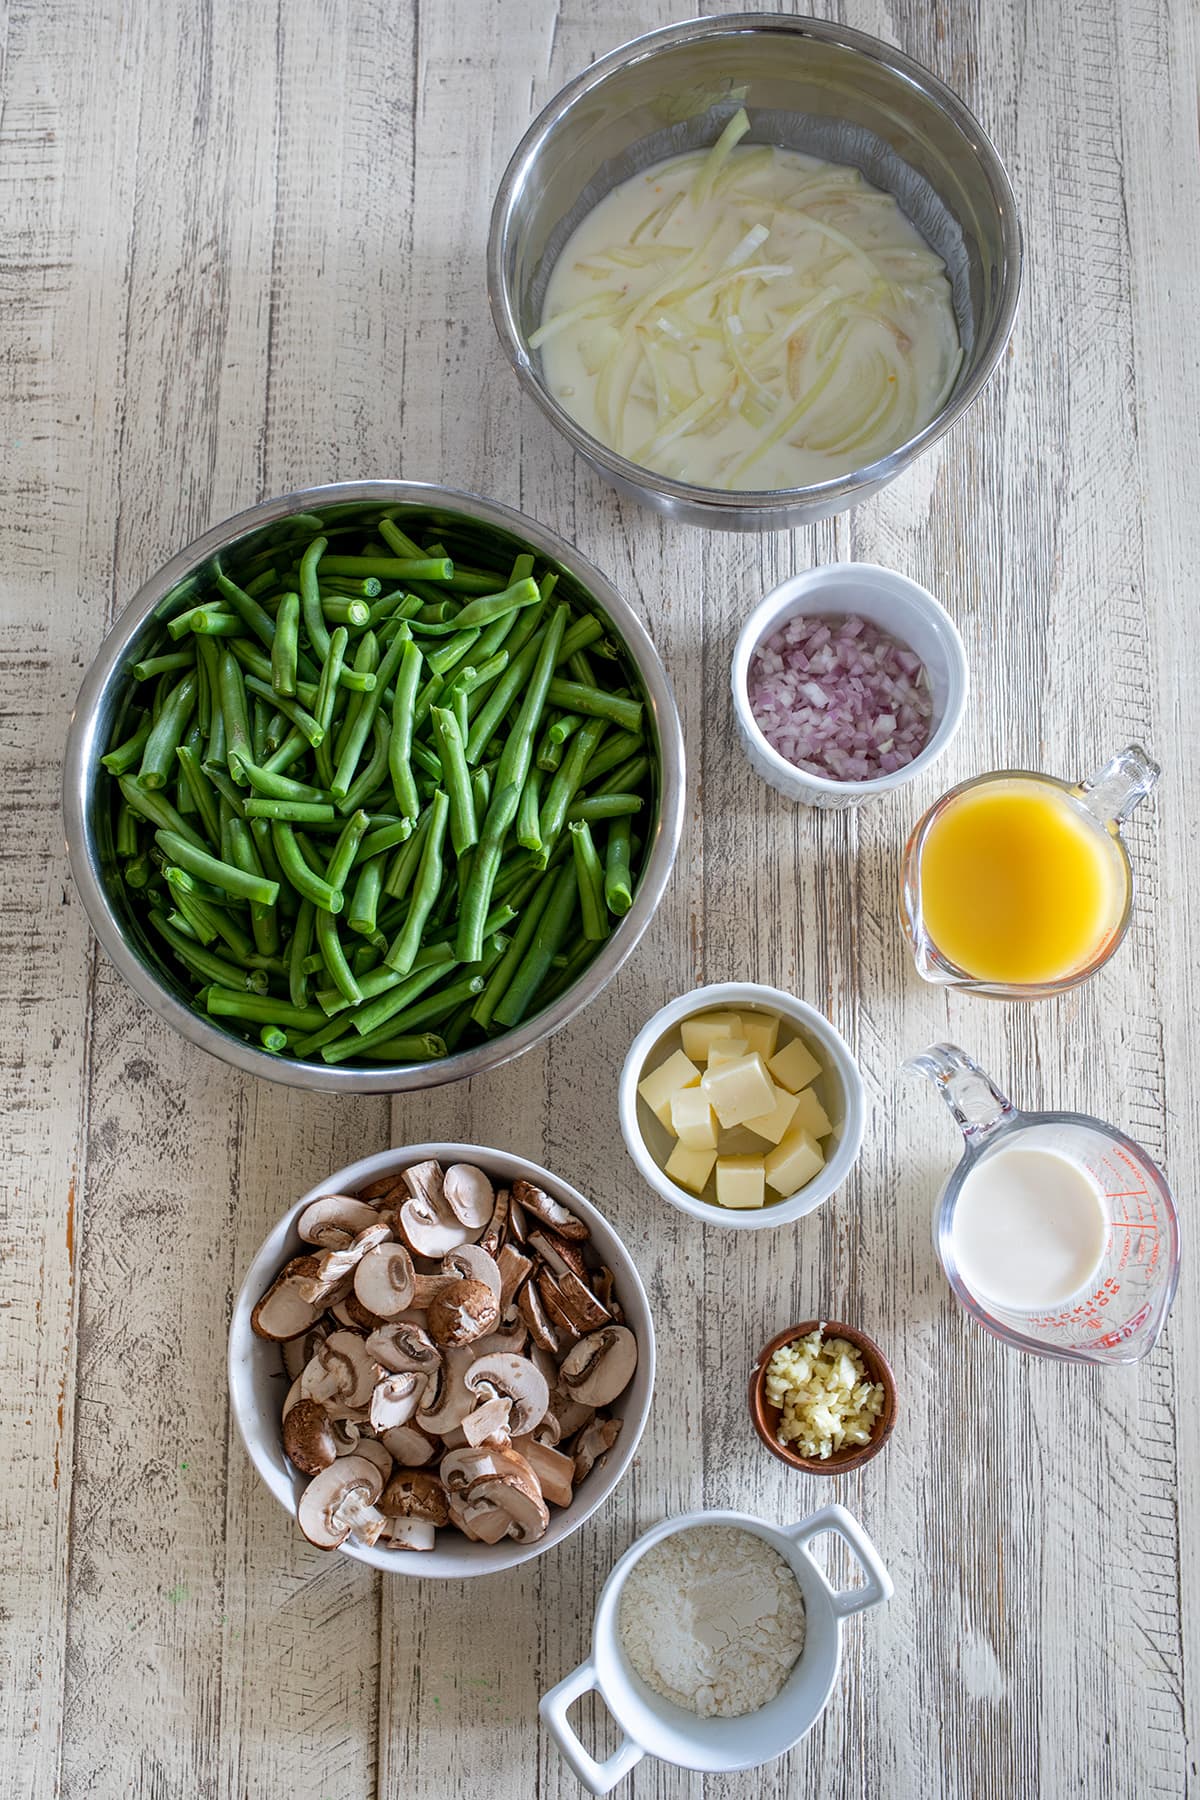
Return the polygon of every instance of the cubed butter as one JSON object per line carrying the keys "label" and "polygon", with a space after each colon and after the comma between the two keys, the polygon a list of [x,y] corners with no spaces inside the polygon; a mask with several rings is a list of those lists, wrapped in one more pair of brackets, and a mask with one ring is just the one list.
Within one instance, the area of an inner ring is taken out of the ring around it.
{"label": "cubed butter", "polygon": [[821,1071],[821,1066],[798,1036],[768,1059],[768,1067],[775,1081],[790,1092],[796,1093],[810,1084]]}
{"label": "cubed butter", "polygon": [[721,1156],[716,1159],[716,1187],[718,1204],[733,1209],[748,1209],[761,1208],[765,1202],[765,1169],[763,1156]]}
{"label": "cubed butter", "polygon": [[680,1032],[683,1049],[688,1057],[701,1064],[707,1061],[714,1041],[743,1035],[741,1028],[742,1022],[738,1014],[731,1012],[714,1011],[696,1015],[681,1022]]}
{"label": "cubed butter", "polygon": [[748,1013],[741,1014],[741,1035],[747,1039],[750,1051],[761,1055],[765,1061],[775,1053],[780,1025],[779,1015],[764,1013]]}
{"label": "cubed butter", "polygon": [[706,1184],[712,1171],[716,1158],[716,1150],[690,1148],[682,1143],[677,1143],[663,1168],[667,1176],[682,1187],[695,1194],[699,1194]]}
{"label": "cubed butter", "polygon": [[638,1093],[666,1129],[671,1130],[670,1108],[672,1096],[676,1091],[699,1083],[702,1071],[679,1049],[639,1083]]}
{"label": "cubed butter", "polygon": [[796,1098],[796,1108],[792,1128],[802,1126],[817,1140],[826,1136],[832,1131],[832,1124],[821,1102],[812,1088],[808,1086]]}
{"label": "cubed butter", "polygon": [[750,1048],[747,1038],[730,1038],[726,1039],[714,1039],[711,1045],[706,1066],[711,1069],[722,1063],[736,1060],[748,1054]]}
{"label": "cubed butter", "polygon": [[717,1150],[717,1120],[707,1097],[700,1086],[677,1089],[670,1099],[670,1127],[681,1144],[692,1149]]}
{"label": "cubed butter", "polygon": [[775,1104],[768,1112],[758,1117],[749,1119],[745,1123],[749,1129],[773,1144],[778,1144],[791,1127],[800,1097],[789,1093],[786,1089],[776,1086],[774,1090]]}
{"label": "cubed butter", "polygon": [[755,1054],[748,1054],[736,1060],[707,1070],[700,1084],[723,1127],[729,1128],[768,1112],[774,1104],[774,1086],[762,1058]]}
{"label": "cubed butter", "polygon": [[825,1164],[823,1152],[811,1133],[800,1126],[786,1135],[774,1150],[765,1157],[765,1179],[782,1196],[789,1197],[804,1187]]}

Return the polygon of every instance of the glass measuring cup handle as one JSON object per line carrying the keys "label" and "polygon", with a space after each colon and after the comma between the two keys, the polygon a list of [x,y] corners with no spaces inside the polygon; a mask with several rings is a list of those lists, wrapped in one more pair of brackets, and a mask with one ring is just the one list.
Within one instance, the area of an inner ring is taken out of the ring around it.
{"label": "glass measuring cup handle", "polygon": [[959,1127],[968,1145],[975,1146],[1016,1120],[1016,1109],[985,1072],[959,1046],[939,1042],[908,1058],[902,1066],[904,1070],[920,1074],[933,1082]]}
{"label": "glass measuring cup handle", "polygon": [[1150,793],[1158,782],[1162,770],[1140,745],[1129,745],[1117,753],[1102,767],[1078,784],[1075,792],[1083,804],[1096,820],[1107,827],[1118,826]]}

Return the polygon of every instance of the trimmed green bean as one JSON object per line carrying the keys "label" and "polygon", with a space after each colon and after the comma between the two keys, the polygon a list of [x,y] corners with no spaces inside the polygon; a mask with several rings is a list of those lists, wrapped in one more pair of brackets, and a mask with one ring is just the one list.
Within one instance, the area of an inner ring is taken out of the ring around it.
{"label": "trimmed green bean", "polygon": [[253,796],[244,802],[244,812],[246,817],[311,825],[316,824],[335,824],[337,820],[336,808],[330,803],[304,801],[267,797]]}
{"label": "trimmed green bean", "polygon": [[145,714],[130,737],[101,757],[101,763],[115,778],[125,775],[139,762],[146,742],[152,729],[153,722],[149,714]]}
{"label": "trimmed green bean", "polygon": [[294,1007],[301,1008],[306,1005],[308,976],[304,965],[310,951],[314,930],[316,909],[310,900],[303,899],[300,904],[293,932],[288,961],[289,996]]}
{"label": "trimmed green bean", "polygon": [[606,848],[604,892],[606,906],[610,912],[619,917],[627,913],[632,905],[631,852],[631,827],[629,815],[613,818],[609,826]]}
{"label": "trimmed green bean", "polygon": [[289,590],[281,598],[275,622],[276,628],[272,646],[271,665],[271,681],[276,694],[295,698],[297,691],[298,648],[301,605],[299,593]]}
{"label": "trimmed green bean", "polygon": [[192,942],[183,937],[157,907],[151,906],[148,916],[150,921],[184,963],[205,983],[215,983],[236,992],[241,989],[264,994],[268,984],[267,973],[261,969],[241,968],[206,950],[197,942]]}
{"label": "trimmed green bean", "polygon": [[346,820],[325,870],[325,879],[331,888],[342,890],[349,875],[359,846],[368,828],[369,820],[365,811],[357,810]]}
{"label": "trimmed green bean", "polygon": [[347,625],[358,629],[368,626],[371,620],[371,606],[363,599],[334,594],[322,593],[321,598],[322,611],[327,623]]}
{"label": "trimmed green bean", "polygon": [[129,665],[129,672],[135,681],[141,682],[174,671],[193,668],[195,664],[195,650],[191,648],[180,651],[162,653]]}
{"label": "trimmed green bean", "polygon": [[457,616],[456,623],[460,629],[465,630],[490,623],[505,614],[536,603],[541,597],[537,584],[530,578],[518,580],[501,592],[489,594],[469,601]]}
{"label": "trimmed green bean", "polygon": [[357,1006],[362,1002],[362,992],[345,956],[341,943],[335,918],[326,910],[317,911],[315,919],[315,936],[327,971],[332,981],[350,1005]]}
{"label": "trimmed green bean", "polygon": [[198,851],[205,851],[204,840],[160,791],[146,791],[131,776],[122,776],[119,781],[120,792],[132,811],[156,827],[176,833],[182,840]]}
{"label": "trimmed green bean", "polygon": [[217,586],[226,602],[269,652],[272,648],[276,627],[275,622],[255,598],[249,595],[221,571],[216,578]]}
{"label": "trimmed green bean", "polygon": [[236,782],[240,777],[243,763],[254,759],[248,714],[246,681],[237,660],[228,648],[223,647],[219,652],[218,675],[218,696],[225,729],[229,772]]}
{"label": "trimmed green bean", "polygon": [[365,937],[371,937],[376,931],[378,906],[385,871],[386,857],[379,854],[363,864],[358,873],[347,912],[347,924],[351,930]]}
{"label": "trimmed green bean", "polygon": [[568,824],[628,818],[640,812],[645,804],[642,796],[631,793],[614,793],[587,796],[572,803],[567,812],[566,819]]}
{"label": "trimmed green bean", "polygon": [[316,536],[307,546],[301,558],[298,578],[302,615],[309,642],[319,662],[323,662],[328,656],[330,645],[330,634],[325,623],[318,583],[318,567],[329,542],[325,536]]}
{"label": "trimmed green bean", "polygon": [[[450,810],[449,798],[440,788],[433,797],[428,828],[425,834],[408,914],[403,928],[385,954],[384,963],[398,973],[405,974],[411,969],[425,923],[441,889],[443,874],[442,847]],[[460,956],[461,961],[475,961],[477,956]]]}
{"label": "trimmed green bean", "polygon": [[341,891],[331,888],[327,882],[312,869],[305,857],[291,824],[285,821],[272,821],[271,827],[272,841],[281,867],[287,879],[298,894],[312,902],[317,909],[336,915],[343,910],[344,897]]}
{"label": "trimmed green bean", "polygon": [[414,580],[437,582],[449,582],[454,572],[453,562],[447,558],[435,557],[397,557],[399,558],[342,555],[326,556],[323,564],[326,573],[355,576],[376,576],[382,579],[399,581]]}
{"label": "trimmed green bean", "polygon": [[198,848],[177,832],[169,829],[159,829],[155,835],[155,841],[169,859],[199,879],[210,882],[229,894],[268,906],[273,905],[278,897],[279,885],[261,875],[249,874],[236,866]]}
{"label": "trimmed green bean", "polygon": [[570,740],[561,766],[553,778],[541,807],[541,832],[544,845],[552,845],[557,839],[566,821],[568,808],[585,781],[589,763],[607,727],[604,719],[589,719]]}
{"label": "trimmed green bean", "polygon": [[212,1016],[285,1026],[294,1031],[311,1031],[323,1023],[323,1016],[316,1007],[297,1008],[288,1002],[272,996],[241,992],[214,985],[206,996],[206,1009]]}
{"label": "trimmed green bean", "polygon": [[172,688],[146,740],[137,778],[147,790],[156,790],[165,786],[169,775],[175,771],[175,751],[184,738],[195,704],[197,679],[193,668]]}
{"label": "trimmed green bean", "polygon": [[277,694],[270,685],[254,675],[246,674],[244,688],[251,693],[272,701],[290,722],[301,731],[314,750],[324,742],[325,732],[314,717],[296,700]]}
{"label": "trimmed green bean", "polygon": [[219,812],[216,794],[202,767],[197,753],[190,745],[182,744],[176,748],[175,756],[181,773],[191,795],[196,811],[202,819],[207,836],[212,843],[218,841],[220,833]]}
{"label": "trimmed green bean", "polygon": [[569,825],[584,937],[591,941],[601,941],[610,935],[603,889],[603,872],[589,826],[585,820]]}
{"label": "trimmed green bean", "polygon": [[542,772],[535,763],[530,769],[521,794],[516,823],[516,841],[524,848],[536,853],[541,851],[543,843],[539,816],[539,798]]}
{"label": "trimmed green bean", "polygon": [[256,763],[243,765],[248,784],[257,795],[270,799],[327,802],[331,799],[327,790],[291,779]]}
{"label": "trimmed green bean", "polygon": [[478,826],[475,812],[474,797],[459,724],[451,711],[436,707],[430,712],[441,767],[442,777],[449,800],[449,833],[454,850],[460,856],[478,841]]}
{"label": "trimmed green bean", "polygon": [[566,862],[556,876],[550,897],[531,942],[507,990],[496,1007],[493,1017],[496,1023],[510,1027],[518,1026],[533,1003],[569,928],[578,900],[576,869],[573,859]]}
{"label": "trimmed green bean", "polygon": [[636,731],[640,728],[644,708],[640,701],[622,697],[581,683],[556,677],[550,684],[549,699],[554,705],[592,717],[599,717],[615,723],[625,730]]}

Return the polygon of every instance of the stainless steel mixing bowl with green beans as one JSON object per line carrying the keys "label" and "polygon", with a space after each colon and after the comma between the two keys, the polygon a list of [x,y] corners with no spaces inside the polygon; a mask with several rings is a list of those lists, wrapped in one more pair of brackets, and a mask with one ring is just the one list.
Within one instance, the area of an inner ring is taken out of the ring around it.
{"label": "stainless steel mixing bowl with green beans", "polygon": [[131,988],[190,1041],[241,1069],[302,1087],[363,1092],[418,1088],[479,1073],[517,1056],[591,1002],[633,950],[662,896],[679,842],[684,794],[683,738],[670,685],[646,630],[610,583],[558,536],[510,509],[445,487],[384,481],[339,484],[291,494],[242,512],[179,553],[142,588],[106,638],[75,702],[64,768],[64,816],[74,879],[98,939]]}

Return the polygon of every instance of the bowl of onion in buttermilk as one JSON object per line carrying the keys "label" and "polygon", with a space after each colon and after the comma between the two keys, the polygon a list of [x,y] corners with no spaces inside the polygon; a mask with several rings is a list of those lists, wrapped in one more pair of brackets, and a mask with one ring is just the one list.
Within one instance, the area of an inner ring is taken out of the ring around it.
{"label": "bowl of onion in buttermilk", "polygon": [[769,784],[795,802],[825,808],[846,808],[903,786],[932,765],[950,743],[961,725],[969,688],[969,670],[961,638],[949,614],[927,590],[896,572],[871,564],[843,563],[814,568],[787,580],[760,601],[740,632],[733,659],[731,685],[739,734],[753,769]]}
{"label": "bowl of onion in buttermilk", "polygon": [[627,495],[688,522],[734,529],[776,529],[825,517],[875,493],[963,415],[994,371],[1013,325],[1020,282],[1021,244],[1012,191],[993,145],[961,101],[932,74],[884,43],[831,22],[752,12],[692,21],[653,32],[602,57],[561,92],[532,124],[510,161],[493,208],[488,257],[489,294],[498,334],[523,387],[578,452]]}

